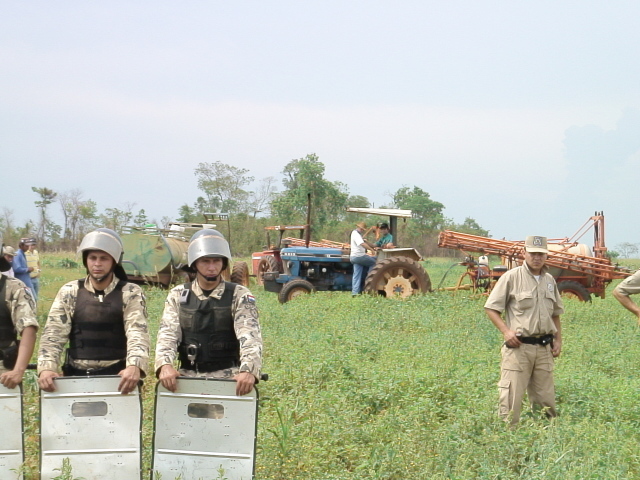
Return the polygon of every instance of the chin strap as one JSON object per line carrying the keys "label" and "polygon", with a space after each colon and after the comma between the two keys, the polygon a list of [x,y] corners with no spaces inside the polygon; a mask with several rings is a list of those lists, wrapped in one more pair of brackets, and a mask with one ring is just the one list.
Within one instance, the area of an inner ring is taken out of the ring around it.
{"label": "chin strap", "polygon": [[213,276],[206,276],[201,273],[198,271],[197,270],[197,274],[203,277],[206,281],[210,282],[214,282],[217,281],[220,275],[220,274]]}

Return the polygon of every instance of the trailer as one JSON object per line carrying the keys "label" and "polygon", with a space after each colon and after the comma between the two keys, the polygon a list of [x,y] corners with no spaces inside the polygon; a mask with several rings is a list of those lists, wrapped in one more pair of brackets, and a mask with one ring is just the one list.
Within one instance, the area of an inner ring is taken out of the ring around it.
{"label": "trailer", "polygon": [[[583,301],[591,301],[591,294],[604,299],[606,286],[615,279],[623,279],[632,273],[627,268],[612,264],[605,245],[605,225],[603,212],[595,212],[572,237],[548,239],[549,252],[546,264],[557,282],[558,288],[563,295],[577,298]],[[506,271],[524,262],[524,241],[512,241],[495,239],[446,230],[439,234],[438,247],[461,250],[467,256],[459,264],[467,267],[466,272],[461,275],[455,287],[445,288],[449,290],[472,290],[476,292],[488,294],[497,281]],[[578,242],[582,236],[593,228],[594,244],[593,250],[586,245]],[[499,257],[501,264],[492,267],[489,265],[489,254]],[[479,253],[480,257],[476,260],[474,253]]]}

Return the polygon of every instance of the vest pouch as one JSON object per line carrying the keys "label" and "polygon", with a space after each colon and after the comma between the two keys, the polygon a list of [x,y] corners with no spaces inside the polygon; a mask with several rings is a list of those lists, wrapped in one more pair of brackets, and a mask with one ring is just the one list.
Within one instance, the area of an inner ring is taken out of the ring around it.
{"label": "vest pouch", "polygon": [[19,347],[19,341],[15,341],[17,342],[13,345],[8,347],[1,350],[3,366],[8,370],[12,370],[15,366],[17,359]]}

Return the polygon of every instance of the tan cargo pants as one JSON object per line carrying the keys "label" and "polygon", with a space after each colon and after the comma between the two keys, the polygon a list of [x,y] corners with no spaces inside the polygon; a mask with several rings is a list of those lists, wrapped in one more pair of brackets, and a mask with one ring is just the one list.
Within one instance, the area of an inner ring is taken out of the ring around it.
{"label": "tan cargo pants", "polygon": [[555,404],[555,390],[553,376],[554,360],[551,351],[551,346],[522,344],[519,348],[512,348],[502,347],[501,379],[498,384],[499,390],[499,415],[503,420],[512,424],[518,423],[520,417],[525,390],[533,409],[542,408],[549,417],[557,416]]}

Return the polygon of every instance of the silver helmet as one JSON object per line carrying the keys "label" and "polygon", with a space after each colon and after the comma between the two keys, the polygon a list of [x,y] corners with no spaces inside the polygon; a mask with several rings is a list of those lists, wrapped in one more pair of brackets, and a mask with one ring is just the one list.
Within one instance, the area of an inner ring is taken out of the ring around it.
{"label": "silver helmet", "polygon": [[196,260],[203,257],[220,257],[226,259],[225,268],[231,260],[231,254],[229,245],[225,238],[219,231],[212,229],[202,229],[197,232],[191,237],[187,253],[187,263],[191,269]]}
{"label": "silver helmet", "polygon": [[121,264],[124,252],[123,243],[119,235],[113,230],[106,228],[99,228],[85,235],[77,251],[77,255],[82,254],[83,262],[84,266],[87,267],[87,261],[88,251],[97,250],[103,251],[110,255],[115,261],[113,272],[121,280],[127,280],[127,276]]}
{"label": "silver helmet", "polygon": [[83,257],[85,257],[84,253],[93,250],[100,250],[109,254],[117,264],[121,264],[123,253],[123,244],[121,239],[115,231],[105,228],[99,228],[87,234],[83,239],[77,251],[78,254],[83,254]]}

